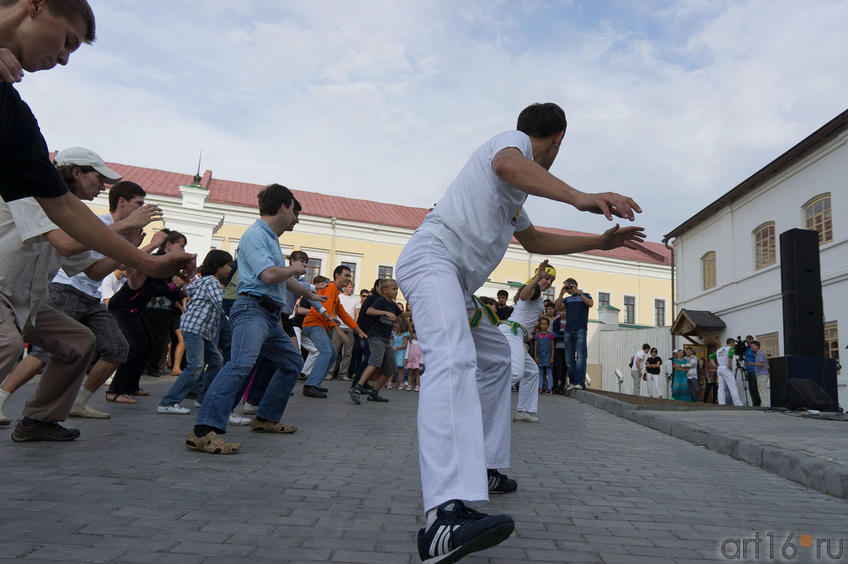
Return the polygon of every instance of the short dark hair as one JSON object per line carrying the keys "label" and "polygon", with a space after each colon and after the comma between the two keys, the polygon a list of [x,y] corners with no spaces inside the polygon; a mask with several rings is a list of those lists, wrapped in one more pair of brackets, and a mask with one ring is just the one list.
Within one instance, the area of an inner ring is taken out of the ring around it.
{"label": "short dark hair", "polygon": [[546,138],[566,130],[567,124],[565,113],[557,104],[550,103],[535,103],[525,108],[520,114],[518,118],[516,129],[532,137],[541,138]]}
{"label": "short dark hair", "polygon": [[122,198],[129,201],[136,197],[146,197],[146,193],[139,184],[129,181],[120,181],[110,188],[108,197],[109,203],[109,208],[110,212],[116,211],[118,206],[119,200]]}
{"label": "short dark hair", "polygon": [[[96,35],[94,14],[87,0],[45,0],[46,7],[55,15],[70,21],[77,16],[82,17],[86,25],[86,30],[82,41],[90,44],[95,41]],[[0,6],[13,6],[21,0],[3,0],[0,4]]]}
{"label": "short dark hair", "polygon": [[571,284],[576,285],[579,283],[573,278],[568,278],[564,281],[566,285]]}
{"label": "short dark hair", "polygon": [[292,205],[295,199],[291,191],[286,187],[275,183],[268,186],[258,194],[259,214],[265,216],[269,216],[276,215],[279,211],[281,206],[288,207]]}
{"label": "short dark hair", "polygon": [[504,296],[508,297],[509,295],[509,293],[505,290],[502,289],[497,291],[497,297]]}
{"label": "short dark hair", "polygon": [[200,272],[201,276],[213,275],[222,267],[232,263],[233,259],[229,252],[217,249],[212,249],[207,254],[200,267]]}
{"label": "short dark hair", "polygon": [[334,278],[338,276],[344,272],[345,271],[351,271],[350,267],[346,265],[343,264],[336,267],[333,272],[333,276]]}
{"label": "short dark hair", "polygon": [[312,283],[315,284],[327,282],[331,281],[327,278],[321,275],[318,275],[313,278]]}
{"label": "short dark hair", "polygon": [[371,292],[370,291],[366,289],[362,289],[359,293],[360,297],[370,295]]}
{"label": "short dark hair", "polygon": [[295,250],[290,253],[288,258],[290,262],[299,261],[308,262],[309,258],[306,252],[301,250]]}
{"label": "short dark hair", "polygon": [[160,231],[165,232],[167,236],[165,240],[161,245],[158,250],[159,251],[164,252],[166,247],[169,243],[174,244],[181,240],[187,243],[187,239],[184,235],[179,232],[165,228]]}
{"label": "short dark hair", "polygon": [[753,340],[752,343],[752,345],[757,345],[758,348],[760,348],[760,342],[757,340]]}
{"label": "short dark hair", "polygon": [[651,348],[649,344],[647,343],[646,343],[642,345],[642,350],[649,350]]}
{"label": "short dark hair", "polygon": [[725,340],[727,345],[734,343],[735,343],[735,339],[731,337]]}

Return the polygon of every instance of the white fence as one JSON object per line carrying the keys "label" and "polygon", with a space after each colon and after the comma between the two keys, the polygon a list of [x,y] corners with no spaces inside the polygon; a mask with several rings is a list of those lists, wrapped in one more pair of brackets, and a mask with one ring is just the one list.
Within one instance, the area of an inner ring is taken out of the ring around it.
{"label": "white fence", "polygon": [[[666,376],[671,356],[671,336],[669,327],[652,327],[654,328],[636,329],[621,328],[613,330],[600,330],[595,333],[594,337],[597,341],[598,362],[602,365],[602,389],[606,391],[619,392],[633,394],[633,383],[630,373],[629,360],[634,353],[640,350],[643,344],[647,343],[658,350],[658,355],[663,362],[660,378],[660,383],[663,397],[668,397],[669,393]],[[619,391],[619,381],[615,373],[615,369],[619,369],[624,379]],[[643,382],[641,389],[642,395],[646,395],[647,384]]]}

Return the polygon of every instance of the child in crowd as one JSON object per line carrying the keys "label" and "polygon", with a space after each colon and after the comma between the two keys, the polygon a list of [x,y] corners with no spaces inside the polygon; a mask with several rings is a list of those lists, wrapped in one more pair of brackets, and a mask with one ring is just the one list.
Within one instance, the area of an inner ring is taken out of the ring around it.
{"label": "child in crowd", "polygon": [[406,316],[410,314],[402,312],[395,302],[398,292],[398,286],[395,280],[386,278],[380,280],[379,285],[380,296],[365,311],[366,315],[378,317],[372,323],[367,331],[370,354],[368,364],[357,384],[350,391],[350,395],[353,402],[359,406],[361,393],[365,390],[364,385],[378,368],[382,368],[382,374],[373,391],[368,392],[368,400],[378,402],[389,402],[386,398],[379,395],[379,391],[388,380],[397,373],[397,367],[390,340],[392,327],[400,316]]}
{"label": "child in crowd", "polygon": [[546,317],[542,317],[539,323],[539,329],[536,333],[535,340],[534,358],[539,368],[539,394],[544,393],[548,395],[552,394],[553,385],[552,380],[552,369],[554,349],[553,334],[549,331],[550,327],[550,320]]}
{"label": "child in crowd", "polygon": [[[395,357],[395,363],[397,367],[397,389],[404,389],[404,368],[410,333],[405,329],[405,322],[402,318],[398,318],[393,327],[393,349]],[[405,390],[412,390],[408,381],[406,382]],[[391,390],[391,382],[389,382],[386,387]]]}
{"label": "child in crowd", "polygon": [[218,327],[223,311],[223,282],[228,278],[232,268],[232,257],[227,251],[212,249],[206,256],[200,268],[201,278],[196,279],[187,284],[185,290],[189,300],[180,321],[180,326],[186,346],[187,365],[160,402],[157,411],[164,414],[189,414],[190,409],[179,406],[198,381],[201,385],[196,401],[201,402],[203,395],[223,363],[223,358],[217,347]]}
{"label": "child in crowd", "polygon": [[410,319],[409,330],[410,335],[407,350],[405,367],[408,373],[408,386],[414,386],[414,391],[420,392],[420,372],[422,365],[421,361],[422,357],[420,348],[415,331],[414,326]]}

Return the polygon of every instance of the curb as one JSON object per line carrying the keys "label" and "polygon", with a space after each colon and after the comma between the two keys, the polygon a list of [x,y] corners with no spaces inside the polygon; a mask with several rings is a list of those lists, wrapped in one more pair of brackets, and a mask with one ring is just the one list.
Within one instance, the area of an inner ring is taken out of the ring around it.
{"label": "curb", "polygon": [[792,450],[758,442],[750,439],[712,432],[686,422],[673,421],[664,417],[661,412],[640,409],[628,403],[598,394],[581,390],[573,390],[567,395],[586,404],[667,434],[727,455],[818,491],[829,495],[848,499],[848,467],[843,465],[805,455]]}

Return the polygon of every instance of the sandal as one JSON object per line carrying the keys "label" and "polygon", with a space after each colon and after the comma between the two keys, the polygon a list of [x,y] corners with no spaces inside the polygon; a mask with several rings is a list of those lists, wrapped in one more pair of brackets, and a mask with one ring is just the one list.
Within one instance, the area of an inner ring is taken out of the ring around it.
{"label": "sandal", "polygon": [[132,393],[131,395],[142,397],[145,397],[151,395],[146,391],[140,388],[139,389]]}
{"label": "sandal", "polygon": [[115,403],[128,404],[135,404],[138,402],[127,394],[111,394],[107,393],[105,396],[106,401]]}
{"label": "sandal", "polygon": [[223,455],[236,454],[240,447],[239,443],[226,441],[212,430],[202,437],[197,437],[193,431],[184,443],[186,447],[193,450],[197,450],[211,454],[221,454]]}
{"label": "sandal", "polygon": [[291,434],[297,432],[297,427],[290,425],[285,425],[279,422],[265,421],[260,422],[254,419],[252,424],[250,430],[254,432],[263,432],[283,434]]}

